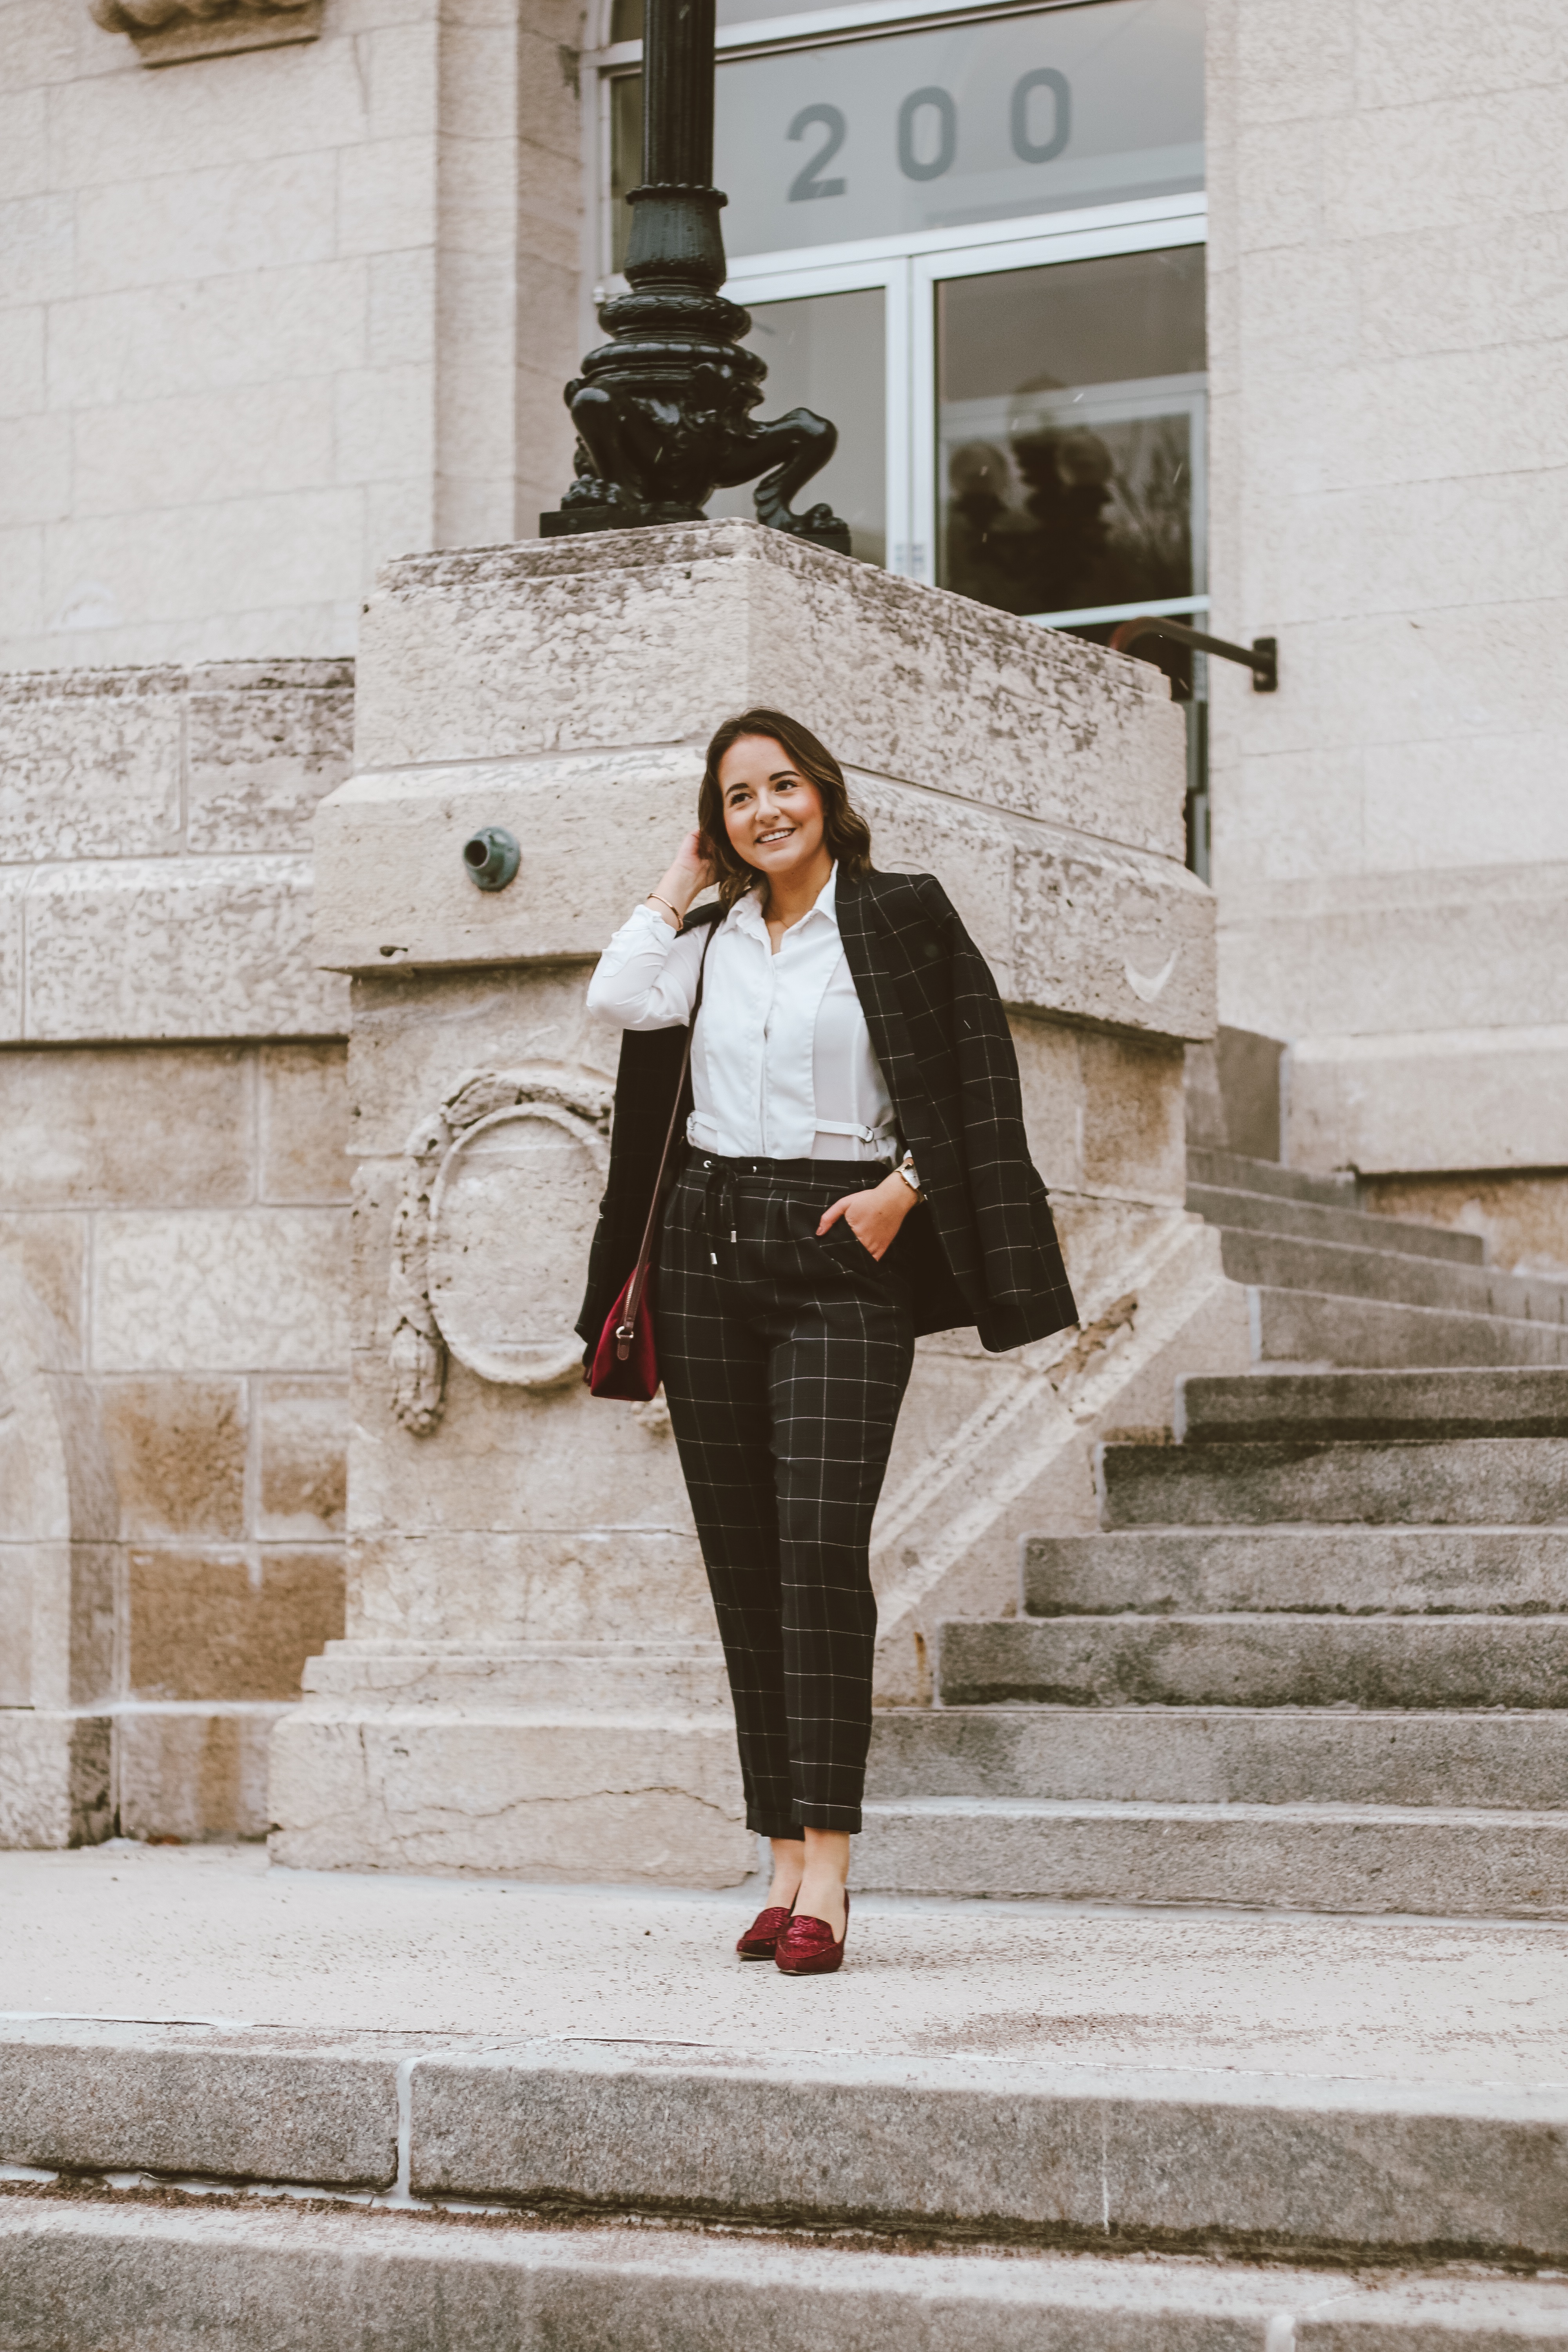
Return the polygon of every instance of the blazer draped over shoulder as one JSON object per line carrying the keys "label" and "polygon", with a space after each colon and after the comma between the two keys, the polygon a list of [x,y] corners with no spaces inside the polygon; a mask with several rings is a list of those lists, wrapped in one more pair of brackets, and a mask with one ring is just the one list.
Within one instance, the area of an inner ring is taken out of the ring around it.
{"label": "blazer draped over shoulder", "polygon": [[[1047,1336],[1078,1319],[1045,1186],[1028,1156],[1016,1053],[998,990],[988,966],[934,876],[875,872],[856,882],[841,877],[836,901],[844,951],[902,1135],[913,1154],[926,1199],[906,1219],[886,1261],[909,1277],[917,1334],[973,1325],[987,1350],[999,1352]],[[610,1162],[577,1329],[591,1349],[634,1261],[646,1223],[687,1038],[685,1027],[623,1034],[615,1101]],[[723,910],[710,903],[687,917],[689,926],[713,922]],[[688,1076],[679,1112],[690,1109]]]}

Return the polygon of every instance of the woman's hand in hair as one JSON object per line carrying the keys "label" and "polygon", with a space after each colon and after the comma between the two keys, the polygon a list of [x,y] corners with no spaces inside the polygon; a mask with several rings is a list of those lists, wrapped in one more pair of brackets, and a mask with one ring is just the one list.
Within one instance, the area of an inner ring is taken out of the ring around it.
{"label": "woman's hand in hair", "polygon": [[664,877],[648,896],[667,920],[682,919],[694,898],[713,885],[714,872],[700,832],[694,830],[687,835]]}
{"label": "woman's hand in hair", "polygon": [[917,1204],[917,1194],[896,1171],[876,1188],[853,1192],[832,1204],[824,1214],[817,1228],[818,1238],[826,1235],[840,1219],[874,1260],[881,1260],[896,1238],[905,1218]]}

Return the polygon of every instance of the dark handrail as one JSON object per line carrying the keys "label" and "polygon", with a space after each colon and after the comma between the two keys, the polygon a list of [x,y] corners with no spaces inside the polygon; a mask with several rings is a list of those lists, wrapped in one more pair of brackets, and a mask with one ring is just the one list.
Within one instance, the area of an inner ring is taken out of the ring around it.
{"label": "dark handrail", "polygon": [[1278,690],[1278,642],[1272,635],[1255,639],[1250,649],[1205,635],[1177,622],[1148,614],[1128,620],[1115,629],[1110,641],[1111,649],[1128,653],[1135,643],[1148,637],[1162,637],[1246,666],[1252,671],[1254,690],[1265,694]]}

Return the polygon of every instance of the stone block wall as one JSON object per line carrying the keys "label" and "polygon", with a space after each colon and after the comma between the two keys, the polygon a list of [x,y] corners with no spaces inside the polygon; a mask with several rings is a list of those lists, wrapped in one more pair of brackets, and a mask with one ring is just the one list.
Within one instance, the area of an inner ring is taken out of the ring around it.
{"label": "stone block wall", "polygon": [[309,1657],[342,1629],[348,1214],[345,987],[313,967],[307,824],[316,800],[348,771],[353,688],[350,666],[324,663],[37,675],[0,683],[0,898],[9,915],[0,1045],[0,1319],[6,1325],[0,1422],[0,1843],[58,1843],[107,1832],[187,1839],[266,1832],[266,1739]]}
{"label": "stone block wall", "polygon": [[[559,393],[578,355],[580,0],[339,0],[294,16],[320,37],[219,55],[141,44],[96,18],[87,0],[2,0],[0,19],[0,668],[333,653],[353,647],[362,594],[384,557],[446,543],[511,538],[569,479],[572,435]],[[215,33],[209,8],[172,9],[170,33]]]}
{"label": "stone block wall", "polygon": [[1541,1185],[1568,1186],[1568,656],[1563,628],[1568,446],[1562,260],[1568,222],[1568,15],[1411,0],[1212,0],[1208,12],[1214,626],[1226,637],[1279,636],[1280,692],[1256,697],[1244,674],[1213,664],[1214,850],[1221,1021],[1286,1042],[1286,1154],[1307,1168],[1352,1167],[1378,1180],[1382,1199],[1442,1216],[1485,1213],[1502,1251],[1568,1263],[1568,1209],[1542,1213]]}

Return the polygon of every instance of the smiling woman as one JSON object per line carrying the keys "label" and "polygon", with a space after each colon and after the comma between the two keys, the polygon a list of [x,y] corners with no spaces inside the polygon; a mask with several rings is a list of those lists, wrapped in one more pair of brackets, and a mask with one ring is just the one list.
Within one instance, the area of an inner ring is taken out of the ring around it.
{"label": "smiling woman", "polygon": [[[838,763],[809,730],[781,712],[756,709],[721,726],[708,750],[695,831],[604,953],[587,1003],[624,1029],[611,1163],[578,1330],[592,1351],[645,1226],[661,1242],[653,1307],[668,1402],[713,1598],[734,1701],[749,1826],[773,1841],[770,1903],[737,1948],[791,1974],[829,1973],[843,1960],[850,1835],[860,1828],[877,1611],[869,1576],[869,1531],[919,1334],[973,1324],[993,1351],[1046,1336],[1076,1319],[1044,1185],[1028,1159],[1013,1042],[993,978],[935,877],[879,874]],[[661,1213],[659,1143],[684,1116],[684,1146]]]}

